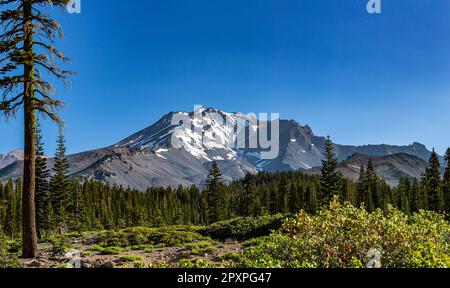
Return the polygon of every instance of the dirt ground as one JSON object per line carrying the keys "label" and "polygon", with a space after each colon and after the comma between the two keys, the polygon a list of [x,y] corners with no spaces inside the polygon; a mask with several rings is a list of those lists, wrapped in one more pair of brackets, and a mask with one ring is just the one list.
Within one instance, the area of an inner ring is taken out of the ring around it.
{"label": "dirt ground", "polygon": [[20,260],[23,267],[28,268],[83,268],[87,269],[92,268],[134,268],[137,264],[132,260],[122,258],[128,256],[138,256],[141,268],[175,268],[180,267],[180,260],[187,259],[194,263],[198,260],[206,262],[214,267],[225,267],[230,263],[222,256],[238,253],[243,249],[242,245],[238,243],[221,243],[211,246],[209,250],[193,253],[192,247],[188,245],[181,247],[170,247],[154,248],[143,250],[124,250],[114,255],[104,255],[100,252],[94,251],[91,248],[94,243],[90,243],[86,244],[79,240],[72,243],[73,249],[60,255],[55,255],[52,251],[51,245],[47,243],[40,244],[40,249],[41,253],[38,258]]}

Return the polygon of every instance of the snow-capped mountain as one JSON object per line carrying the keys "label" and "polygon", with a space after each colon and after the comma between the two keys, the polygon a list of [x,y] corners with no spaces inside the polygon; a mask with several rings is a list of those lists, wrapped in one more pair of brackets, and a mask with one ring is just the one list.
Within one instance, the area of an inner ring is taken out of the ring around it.
{"label": "snow-capped mountain", "polygon": [[0,169],[1,169],[17,161],[23,160],[24,155],[22,150],[15,150],[3,155],[1,153],[0,156]]}
{"label": "snow-capped mountain", "polygon": [[[83,179],[95,179],[118,185],[128,186],[143,190],[150,186],[202,185],[212,161],[216,161],[222,170],[224,180],[229,181],[243,177],[246,172],[270,171],[307,170],[320,166],[323,159],[324,137],[316,136],[308,125],[303,126],[293,120],[258,121],[255,115],[247,115],[240,113],[228,113],[210,108],[205,109],[201,108],[193,112],[172,112],[165,115],[154,124],[134,134],[111,146],[68,156],[71,175]],[[431,154],[424,145],[417,143],[407,146],[376,145],[358,146],[342,145],[334,144],[338,160],[343,161],[355,154],[376,157],[381,164],[383,160],[398,159],[391,156],[399,153],[415,159],[427,160]],[[23,164],[19,161],[0,170],[0,179],[19,176]],[[277,158],[266,157],[269,150],[279,151]],[[279,137],[272,137],[272,128],[279,126]],[[423,165],[418,165],[416,171],[407,175],[420,175]],[[258,140],[270,138],[269,146],[263,144]],[[389,175],[405,175],[405,173],[400,173],[389,171]],[[52,165],[52,158],[48,163]],[[381,168],[380,173],[384,173]]]}

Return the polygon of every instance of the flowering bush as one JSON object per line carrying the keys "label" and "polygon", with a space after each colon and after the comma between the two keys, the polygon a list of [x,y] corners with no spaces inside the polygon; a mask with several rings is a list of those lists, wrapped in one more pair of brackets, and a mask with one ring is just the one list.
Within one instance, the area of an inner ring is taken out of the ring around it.
{"label": "flowering bush", "polygon": [[316,215],[310,215],[301,211],[296,217],[286,220],[278,232],[254,242],[243,253],[240,260],[240,266],[249,267],[317,267],[321,268],[336,267],[366,267],[370,260],[374,260],[375,254],[368,255],[369,251],[379,251],[379,261],[384,268],[401,267],[450,267],[450,224],[445,220],[444,216],[433,212],[423,211],[410,216],[390,207],[386,213],[380,210],[370,213],[361,208],[356,208],[349,204],[340,204],[336,198],[328,207],[323,209]]}

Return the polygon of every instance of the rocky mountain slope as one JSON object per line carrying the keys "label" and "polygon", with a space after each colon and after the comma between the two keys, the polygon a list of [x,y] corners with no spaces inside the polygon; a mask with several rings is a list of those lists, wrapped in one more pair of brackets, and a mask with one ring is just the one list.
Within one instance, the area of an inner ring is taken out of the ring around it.
{"label": "rocky mountain slope", "polygon": [[[376,173],[390,185],[394,186],[397,185],[400,178],[414,179],[415,178],[420,179],[427,166],[427,162],[425,160],[413,155],[403,153],[393,154],[385,156],[369,156],[357,153],[356,153],[339,164],[338,171],[342,173],[344,177],[355,181],[358,179],[361,165],[367,166],[369,159],[373,159],[372,160]],[[312,174],[320,174],[320,167],[315,167],[315,168],[308,170],[307,173]]]}
{"label": "rocky mountain slope", "polygon": [[0,169],[1,169],[17,161],[23,160],[23,157],[24,155],[22,150],[15,150],[5,154],[0,154]]}
{"label": "rocky mountain slope", "polygon": [[[150,186],[202,185],[213,160],[219,164],[226,181],[243,177],[246,172],[269,171],[310,170],[314,173],[316,167],[320,166],[323,159],[324,137],[316,136],[308,125],[303,126],[293,120],[279,120],[279,156],[274,159],[264,159],[263,154],[268,151],[259,145],[251,146],[250,135],[256,135],[268,127],[269,134],[273,121],[257,121],[253,116],[240,113],[227,113],[210,108],[188,113],[184,112],[172,112],[165,115],[154,124],[108,147],[67,156],[70,166],[70,174],[81,179],[94,179],[118,185],[128,186],[143,190]],[[342,168],[345,175],[353,179],[362,163],[372,156],[375,162],[380,164],[377,171],[393,184],[401,176],[409,175],[414,177],[420,175],[424,168],[424,161],[428,159],[431,153],[424,145],[417,143],[407,146],[376,145],[356,146],[334,144],[339,161],[344,161]],[[19,161],[0,169],[0,179],[14,178],[20,175],[23,164]],[[229,143],[237,143],[240,145],[229,145]],[[201,142],[199,135],[204,135]],[[50,167],[53,160],[49,159]]]}

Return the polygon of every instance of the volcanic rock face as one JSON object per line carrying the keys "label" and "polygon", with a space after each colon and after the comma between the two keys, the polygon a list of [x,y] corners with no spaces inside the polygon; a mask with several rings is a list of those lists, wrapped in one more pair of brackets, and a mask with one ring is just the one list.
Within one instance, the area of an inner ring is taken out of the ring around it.
{"label": "volcanic rock face", "polygon": [[[323,158],[325,137],[315,136],[310,126],[303,126],[293,120],[278,120],[279,132],[272,136],[276,121],[259,121],[252,115],[245,115],[241,113],[229,113],[209,108],[188,113],[182,112],[172,112],[165,115],[154,124],[136,133],[109,147],[67,156],[70,166],[70,175],[82,179],[94,179],[113,184],[144,190],[150,186],[203,185],[212,161],[216,161],[221,169],[225,182],[243,177],[246,172],[304,170],[316,174]],[[416,143],[408,146],[375,145],[359,146],[341,145],[335,144],[335,151],[341,164],[340,169],[346,177],[356,179],[361,164],[367,163],[369,157],[373,158],[375,167],[379,175],[394,185],[400,177],[418,177],[423,171],[431,152],[423,145]],[[20,177],[23,166],[20,156],[16,158],[9,153],[0,157],[0,179],[15,178]],[[262,156],[277,143],[278,157],[273,159]],[[259,137],[268,131],[266,139],[271,140],[271,148],[262,147]],[[53,160],[49,158],[49,167],[53,166]]]}

